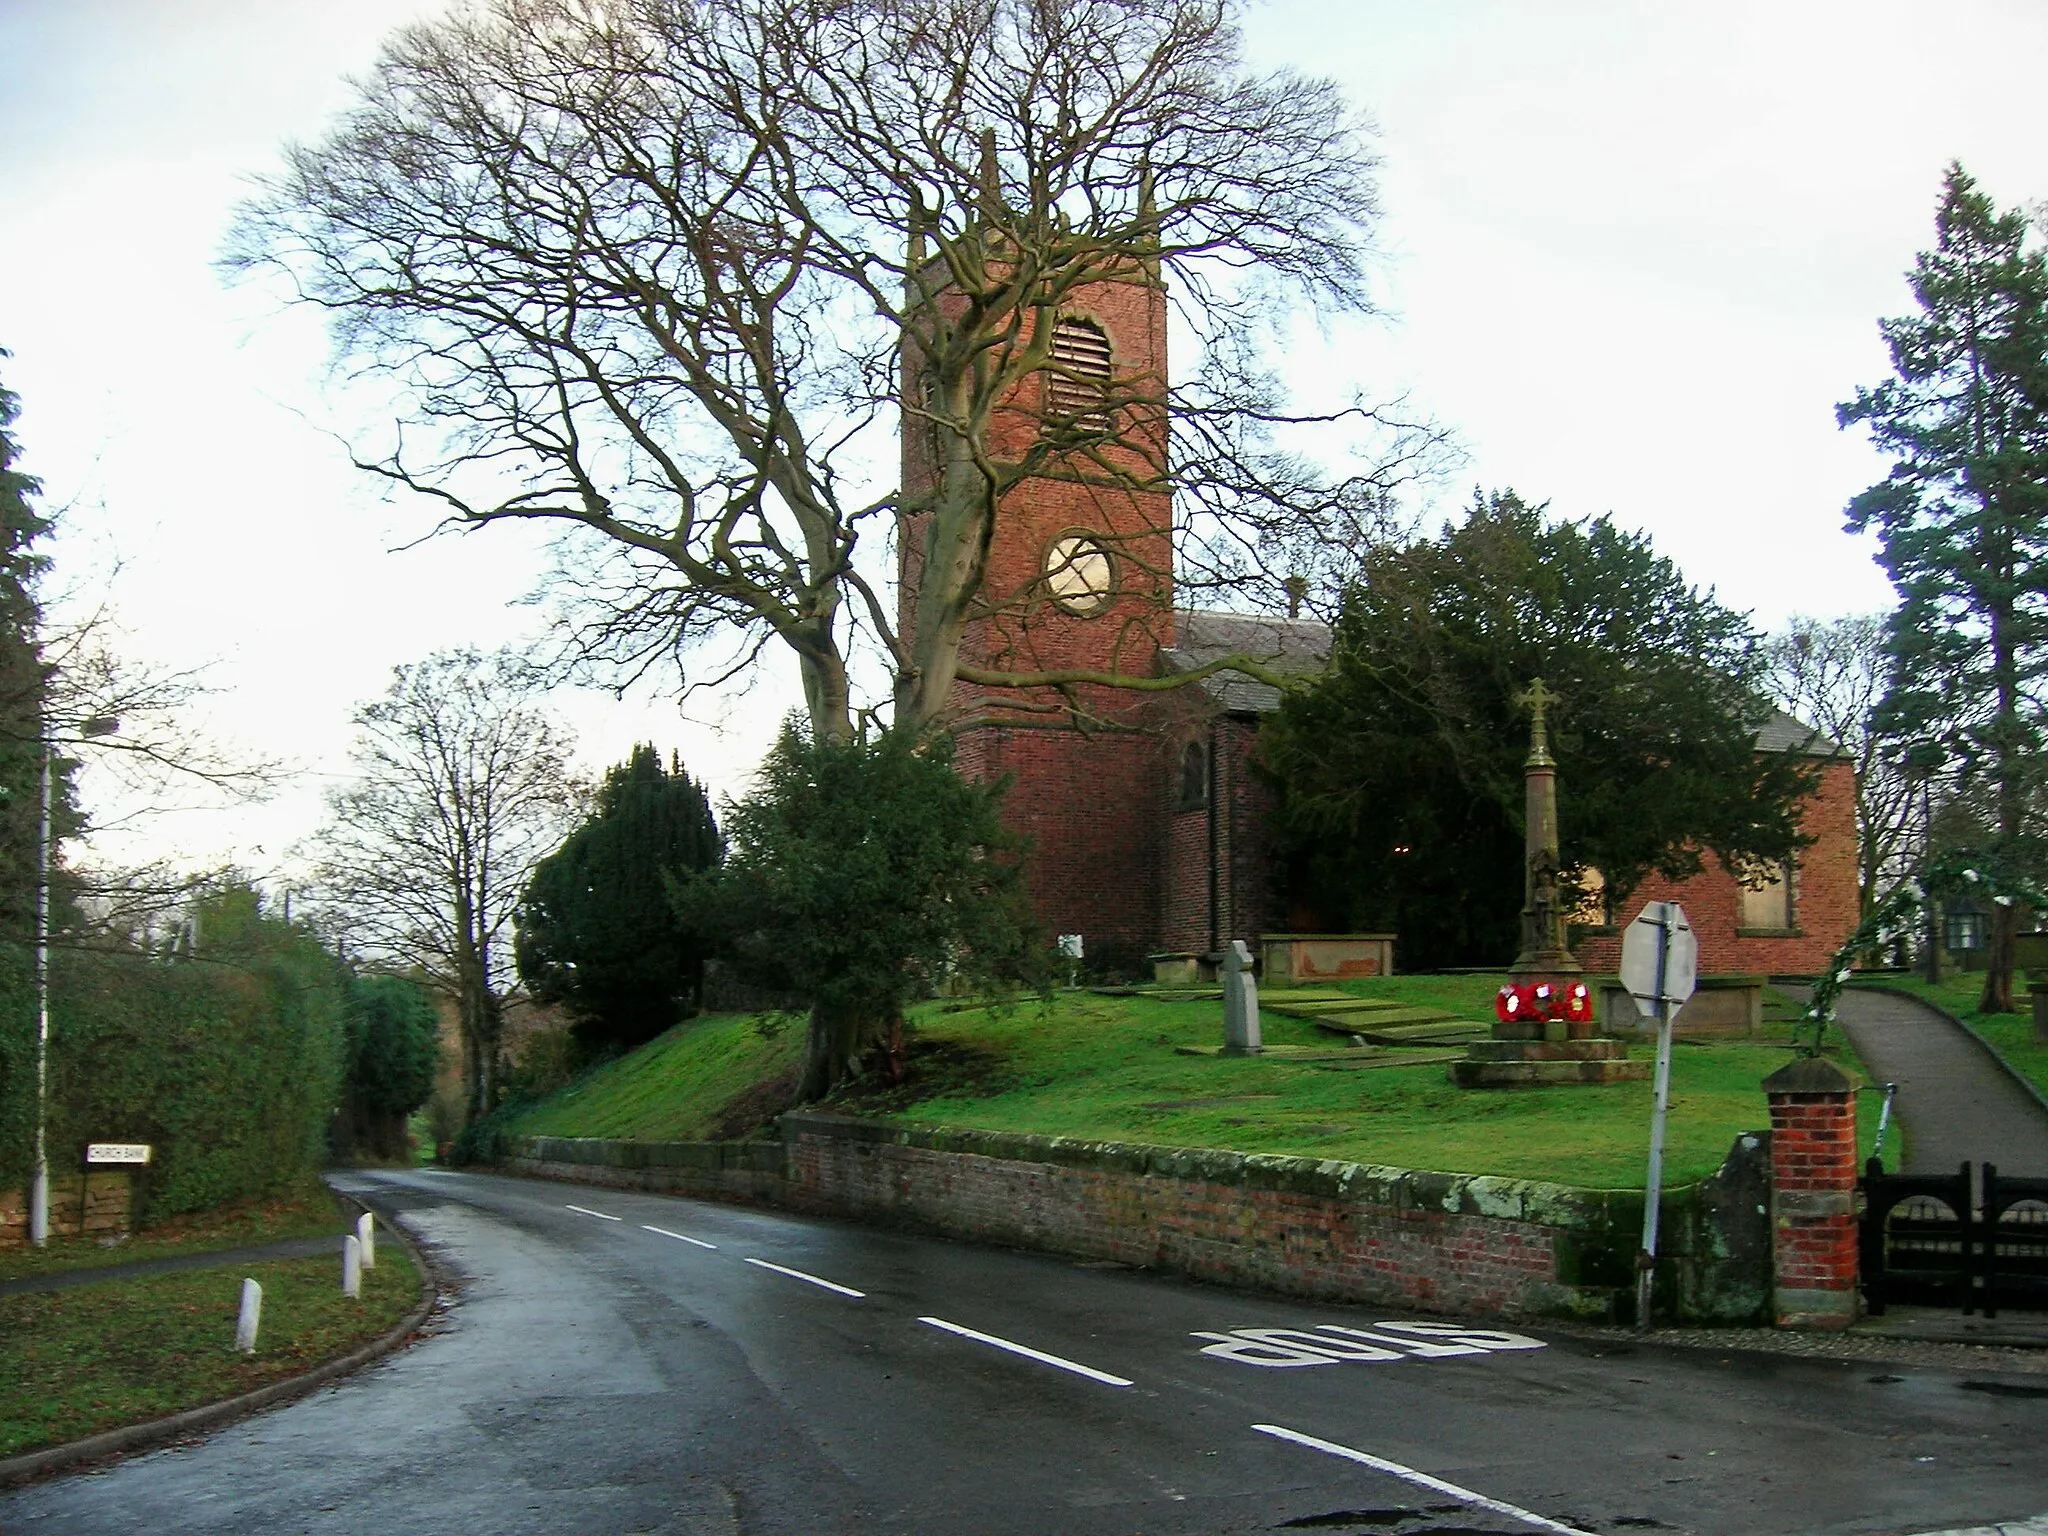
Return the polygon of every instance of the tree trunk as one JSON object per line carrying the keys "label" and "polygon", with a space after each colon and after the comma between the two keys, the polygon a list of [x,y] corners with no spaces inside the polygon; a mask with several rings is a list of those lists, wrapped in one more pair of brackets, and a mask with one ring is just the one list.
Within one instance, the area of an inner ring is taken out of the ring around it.
{"label": "tree trunk", "polygon": [[1986,1014],[2013,1013],[2012,983],[2015,960],[2016,906],[2006,903],[1993,904],[1990,940],[1984,988],[1979,1004],[1979,1012]]}
{"label": "tree trunk", "polygon": [[811,1011],[805,1062],[795,1102],[808,1103],[822,1098],[840,1086],[857,1078],[877,1051],[888,1049],[888,1021],[873,1012],[814,1005]]}

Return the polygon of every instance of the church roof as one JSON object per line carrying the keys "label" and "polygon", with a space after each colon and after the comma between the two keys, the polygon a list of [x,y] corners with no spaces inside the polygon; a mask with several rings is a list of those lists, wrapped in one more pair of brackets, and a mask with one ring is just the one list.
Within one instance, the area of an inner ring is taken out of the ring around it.
{"label": "church roof", "polygon": [[[1271,671],[1296,674],[1320,671],[1331,649],[1331,628],[1320,620],[1198,610],[1176,610],[1176,645],[1160,652],[1162,664],[1170,672],[1187,672],[1224,656],[1241,655],[1258,659]],[[1756,747],[1761,752],[1785,752],[1820,757],[1847,756],[1840,744],[1788,713],[1774,708],[1757,732]],[[1210,675],[1197,685],[1226,713],[1263,714],[1277,710],[1281,697],[1276,687],[1227,670]]]}
{"label": "church roof", "polygon": [[[1176,645],[1161,652],[1162,664],[1171,672],[1186,672],[1228,655],[1241,655],[1260,660],[1271,671],[1286,673],[1318,672],[1329,656],[1331,637],[1329,626],[1317,620],[1197,610],[1178,610],[1175,616]],[[1279,708],[1279,689],[1235,672],[1220,672],[1203,679],[1199,685],[1226,713],[1267,713]]]}
{"label": "church roof", "polygon": [[1793,753],[1817,757],[1845,757],[1850,755],[1841,745],[1816,728],[1808,725],[1788,713],[1774,708],[1766,721],[1758,730],[1756,744],[1758,751]]}

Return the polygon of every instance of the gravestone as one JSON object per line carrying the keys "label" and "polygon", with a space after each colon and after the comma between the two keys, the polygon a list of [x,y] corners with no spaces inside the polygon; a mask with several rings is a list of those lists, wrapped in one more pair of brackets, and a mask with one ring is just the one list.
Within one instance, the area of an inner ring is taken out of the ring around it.
{"label": "gravestone", "polygon": [[1223,951],[1222,966],[1224,989],[1225,1040],[1224,1055],[1249,1055],[1263,1052],[1253,958],[1245,941],[1235,940]]}

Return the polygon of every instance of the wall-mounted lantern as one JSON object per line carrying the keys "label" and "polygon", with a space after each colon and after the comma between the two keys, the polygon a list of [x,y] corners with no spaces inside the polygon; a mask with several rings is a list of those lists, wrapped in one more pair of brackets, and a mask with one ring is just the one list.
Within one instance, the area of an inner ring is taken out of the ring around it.
{"label": "wall-mounted lantern", "polygon": [[1952,952],[1971,952],[1986,949],[1986,912],[1974,902],[1965,900],[1946,908],[1944,929],[1945,947]]}

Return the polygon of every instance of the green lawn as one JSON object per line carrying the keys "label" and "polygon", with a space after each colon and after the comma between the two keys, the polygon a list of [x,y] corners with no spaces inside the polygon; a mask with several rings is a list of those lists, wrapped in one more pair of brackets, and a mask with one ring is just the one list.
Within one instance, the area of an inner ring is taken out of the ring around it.
{"label": "green lawn", "polygon": [[1976,1011],[1983,985],[1983,973],[1960,973],[1932,986],[1918,977],[1888,975],[1876,984],[1924,998],[1970,1025],[2009,1063],[2044,1093],[2048,1095],[2048,1045],[2034,1040],[2030,1003],[2024,975],[2016,975],[2014,984],[2015,1002],[2020,1011],[2012,1014],[1988,1015]]}
{"label": "green lawn", "polygon": [[[420,1279],[402,1246],[380,1243],[377,1267],[363,1274],[362,1296],[354,1301],[341,1295],[339,1259],[333,1256],[146,1277],[0,1299],[0,1458],[221,1400],[303,1372],[390,1330],[418,1303]],[[245,1357],[231,1350],[243,1277],[255,1278],[264,1290],[257,1351]]]}
{"label": "green lawn", "polygon": [[187,1214],[136,1232],[125,1241],[108,1247],[96,1238],[53,1231],[45,1248],[0,1249],[0,1280],[115,1263],[248,1246],[284,1239],[344,1232],[348,1227],[331,1192],[317,1177],[308,1177],[290,1190],[262,1200],[239,1202],[209,1211]]}
{"label": "green lawn", "polygon": [[[913,1074],[901,1089],[854,1091],[825,1107],[959,1127],[1310,1156],[1429,1170],[1528,1177],[1590,1187],[1631,1187],[1644,1178],[1651,1102],[1649,1083],[1494,1092],[1454,1089],[1442,1063],[1357,1070],[1271,1058],[1229,1059],[1178,1055],[1176,1044],[1216,1044],[1221,1036],[1219,1003],[1066,992],[1003,1006],[938,1002],[914,1010]],[[800,1023],[765,1037],[750,1016],[725,1016],[692,1022],[589,1076],[513,1121],[512,1133],[693,1141],[750,1118],[731,1109],[748,1089],[788,1074],[798,1058]],[[1736,1135],[1769,1123],[1760,1080],[1789,1059],[1784,1044],[1767,1041],[1676,1047],[1666,1162],[1669,1183],[1691,1182],[1718,1169]],[[1343,990],[1488,1019],[1499,976],[1412,976],[1348,983]],[[1332,1045],[1308,1023],[1267,1014],[1264,1032],[1268,1045]],[[1861,1117],[1865,1149],[1875,1133],[1875,1091]],[[1837,1038],[1834,1048],[1861,1079],[1862,1068]],[[1654,1053],[1648,1040],[1631,1048],[1641,1058]],[[1770,1027],[1782,1039],[1788,1009]]]}

